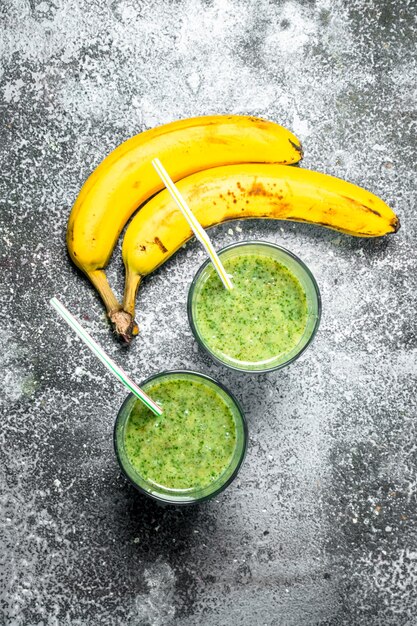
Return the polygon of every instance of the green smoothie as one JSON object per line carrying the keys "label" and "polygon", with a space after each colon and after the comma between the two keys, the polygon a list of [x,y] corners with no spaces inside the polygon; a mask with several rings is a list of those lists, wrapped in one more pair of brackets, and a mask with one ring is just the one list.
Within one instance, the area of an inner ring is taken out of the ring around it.
{"label": "green smoothie", "polygon": [[129,463],[142,478],[153,485],[172,490],[188,490],[206,487],[218,479],[230,465],[235,451],[237,438],[235,420],[230,408],[216,391],[205,384],[191,380],[170,378],[152,381],[146,387],[146,391],[163,409],[163,416],[157,417],[139,401],[134,404],[124,430],[124,447]]}
{"label": "green smoothie", "polygon": [[241,254],[224,259],[223,263],[227,272],[231,275],[234,288],[229,291],[224,288],[216,272],[212,270],[196,298],[194,318],[197,329],[208,349],[222,360],[226,357],[236,362],[253,363],[265,362],[289,353],[298,345],[306,328],[308,313],[306,294],[298,279],[291,273],[289,269],[272,257],[243,251]]}

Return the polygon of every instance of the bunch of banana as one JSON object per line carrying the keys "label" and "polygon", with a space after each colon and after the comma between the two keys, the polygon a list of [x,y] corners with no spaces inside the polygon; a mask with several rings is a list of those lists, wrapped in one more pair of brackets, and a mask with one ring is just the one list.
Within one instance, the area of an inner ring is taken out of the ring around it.
{"label": "bunch of banana", "polygon": [[[126,343],[138,332],[134,317],[136,293],[141,279],[161,265],[192,236],[188,224],[165,189],[148,200],[162,186],[151,164],[153,156],[159,156],[202,225],[206,228],[225,221],[246,218],[264,218],[314,223],[360,237],[378,237],[399,230],[399,220],[393,211],[378,197],[361,188],[334,177],[285,165],[297,162],[302,156],[301,144],[289,131],[271,122],[243,116],[213,116],[180,121],[141,134],[125,142],[106,158],[85,183],[72,210],[68,226],[67,244],[71,258],[84,271],[101,295],[117,333]],[[123,244],[123,256],[126,272],[126,279],[123,306],[119,304],[109,285],[104,271],[121,230],[135,210],[148,199],[127,228]]]}
{"label": "bunch of banana", "polygon": [[137,328],[131,316],[123,310],[110,287],[104,269],[108,263],[120,233],[131,216],[140,205],[164,187],[150,162],[156,155],[161,159],[174,181],[201,170],[220,165],[252,162],[294,164],[302,158],[302,148],[297,138],[286,129],[274,123],[262,119],[245,116],[220,116],[199,117],[177,121],[142,133],[126,141],[117,148],[97,167],[84,184],[70,214],[67,232],[67,246],[71,259],[88,277],[103,299],[109,317],[121,338],[129,341],[132,334],[137,334]]}

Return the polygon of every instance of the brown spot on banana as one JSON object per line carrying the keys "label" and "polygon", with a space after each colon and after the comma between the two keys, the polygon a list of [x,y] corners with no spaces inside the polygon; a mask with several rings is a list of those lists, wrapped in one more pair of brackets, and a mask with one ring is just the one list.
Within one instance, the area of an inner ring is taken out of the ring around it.
{"label": "brown spot on banana", "polygon": [[161,240],[157,237],[154,238],[154,243],[159,247],[162,253],[166,253],[168,250],[164,245]]}
{"label": "brown spot on banana", "polygon": [[293,147],[300,155],[300,158],[303,158],[303,154],[304,154],[301,142],[299,145],[298,145],[290,139],[288,139],[289,142]]}
{"label": "brown spot on banana", "polygon": [[[354,231],[337,226],[333,224],[322,221],[318,221],[314,220],[314,222],[299,217],[295,218],[289,218],[287,217],[285,221],[297,222],[304,223],[311,225],[317,225],[321,226],[346,234],[350,236],[357,237],[373,238],[376,236],[374,232],[364,230],[360,232],[358,231]],[[388,235],[393,234],[398,231],[399,225],[396,230],[394,230],[384,233],[384,234]]]}
{"label": "brown spot on banana", "polygon": [[264,186],[260,183],[257,183],[255,179],[248,193],[251,196],[264,196],[266,197],[270,195],[266,190]]}
{"label": "brown spot on banana", "polygon": [[209,136],[208,139],[208,143],[222,145],[227,145],[228,142],[223,138],[222,137],[214,136]]}
{"label": "brown spot on banana", "polygon": [[341,197],[346,200],[352,204],[356,207],[359,207],[364,210],[372,213],[379,217],[382,217],[380,212],[376,211],[376,210],[371,208],[368,206],[358,202],[350,197],[341,195],[340,197]]}

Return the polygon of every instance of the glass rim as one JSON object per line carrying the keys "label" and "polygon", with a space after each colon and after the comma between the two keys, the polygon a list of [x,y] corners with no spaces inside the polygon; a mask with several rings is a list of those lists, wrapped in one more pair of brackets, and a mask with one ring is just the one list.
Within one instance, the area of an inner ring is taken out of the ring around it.
{"label": "glass rim", "polygon": [[200,335],[195,324],[192,309],[192,300],[196,286],[201,275],[204,270],[211,262],[210,258],[206,259],[201,265],[195,274],[189,288],[187,300],[187,313],[190,326],[195,339],[200,347],[217,363],[234,371],[252,374],[262,374],[279,370],[289,365],[298,359],[305,351],[309,347],[316,335],[320,324],[322,311],[322,303],[320,291],[316,280],[313,274],[306,264],[295,254],[289,250],[275,243],[262,240],[246,240],[230,244],[222,248],[218,252],[219,256],[225,252],[232,249],[252,245],[262,246],[278,250],[288,256],[302,268],[311,282],[313,286],[317,301],[317,310],[315,323],[311,333],[305,345],[295,354],[289,359],[280,364],[269,367],[258,369],[253,369],[241,367],[225,362],[212,352]]}
{"label": "glass rim", "polygon": [[113,431],[113,442],[116,458],[123,475],[128,481],[132,485],[142,494],[155,500],[163,504],[170,504],[178,506],[190,505],[200,503],[213,498],[227,488],[236,477],[244,460],[246,454],[248,442],[248,430],[247,421],[241,405],[233,393],[221,383],[210,376],[194,370],[177,369],[175,370],[165,370],[149,376],[138,385],[141,387],[154,380],[169,375],[192,375],[206,380],[220,388],[232,401],[236,407],[240,419],[242,424],[243,440],[242,449],[235,467],[228,479],[212,492],[201,497],[192,498],[183,500],[161,495],[147,490],[133,480],[126,472],[120,457],[117,441],[117,429],[123,410],[134,396],[131,392],[128,394],[119,409],[115,421]]}

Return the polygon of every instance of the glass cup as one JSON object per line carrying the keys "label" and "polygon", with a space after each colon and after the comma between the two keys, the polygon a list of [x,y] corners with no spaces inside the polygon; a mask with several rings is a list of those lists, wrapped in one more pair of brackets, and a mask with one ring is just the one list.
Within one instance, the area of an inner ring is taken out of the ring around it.
{"label": "glass cup", "polygon": [[290,364],[300,356],[312,341],[317,331],[321,315],[321,299],[319,289],[314,277],[308,268],[299,258],[289,251],[275,244],[261,241],[248,241],[230,245],[220,250],[219,255],[223,262],[233,257],[249,253],[266,256],[277,261],[288,269],[299,281],[306,295],[307,307],[307,320],[304,332],[297,345],[287,353],[262,361],[253,362],[236,360],[225,353],[218,354],[211,349],[200,332],[196,318],[196,306],[203,288],[207,280],[215,271],[209,259],[198,270],[191,284],[188,295],[187,311],[190,325],[193,333],[198,343],[216,362],[235,370],[252,373],[274,371]]}
{"label": "glass cup", "polygon": [[116,456],[123,473],[132,484],[142,493],[162,503],[169,504],[181,505],[198,503],[214,497],[226,488],[235,478],[243,461],[247,445],[247,427],[245,418],[241,408],[232,394],[221,384],[207,376],[196,372],[184,370],[164,372],[151,376],[140,385],[146,392],[153,382],[169,379],[176,380],[190,380],[206,385],[217,393],[229,408],[233,416],[236,430],[236,446],[230,463],[219,477],[209,485],[205,487],[185,489],[172,489],[163,487],[145,479],[139,474],[129,461],[125,447],[125,431],[131,411],[136,402],[139,402],[133,394],[129,394],[120,409],[116,419],[114,430],[114,444]]}

